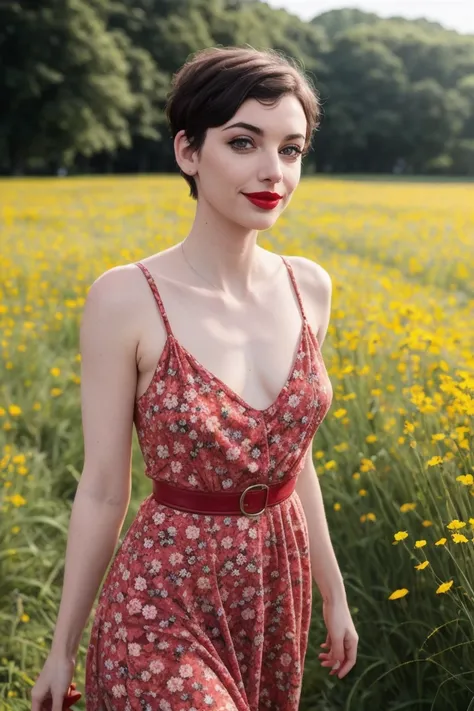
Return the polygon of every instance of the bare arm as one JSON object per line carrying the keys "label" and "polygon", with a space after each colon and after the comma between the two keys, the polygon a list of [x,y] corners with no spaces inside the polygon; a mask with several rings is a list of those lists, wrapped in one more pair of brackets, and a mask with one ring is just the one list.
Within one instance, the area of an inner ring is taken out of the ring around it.
{"label": "bare arm", "polygon": [[346,597],[343,579],[339,568],[330,537],[319,479],[313,465],[312,447],[310,446],[306,455],[304,467],[298,477],[296,488],[306,515],[308,530],[310,549],[311,568],[312,576],[317,585],[322,598],[327,602],[335,602]]}
{"label": "bare arm", "polygon": [[81,325],[80,337],[82,361],[81,380],[81,398],[85,456],[82,474],[77,490],[70,518],[62,595],[51,651],[52,656],[75,658],[79,644],[101,582],[115,549],[129,504],[131,491],[131,453],[134,399],[136,390],[136,344],[129,296],[130,272],[128,267],[119,267],[105,273],[95,281],[88,293]]}
{"label": "bare arm", "polygon": [[[312,575],[324,600],[331,601],[345,598],[345,589],[330,537],[320,484],[313,462],[312,442],[306,454],[303,468],[298,477],[296,489],[304,509],[307,521],[309,538]],[[323,268],[314,263],[306,263],[308,277],[305,281],[309,284],[307,291],[315,306],[314,310],[318,315],[318,327],[317,334],[318,342],[321,348],[327,332],[330,318],[332,290],[332,285],[330,276]]]}

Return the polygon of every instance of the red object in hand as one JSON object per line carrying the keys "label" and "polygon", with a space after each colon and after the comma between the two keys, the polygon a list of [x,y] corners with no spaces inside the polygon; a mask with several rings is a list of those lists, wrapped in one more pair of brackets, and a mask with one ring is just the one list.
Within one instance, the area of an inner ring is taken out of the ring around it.
{"label": "red object in hand", "polygon": [[[82,696],[80,692],[76,690],[76,685],[73,681],[70,686],[67,693],[64,697],[62,707],[62,711],[66,711],[66,710],[71,708],[73,704],[79,701]],[[52,699],[53,698],[49,697],[42,702],[41,711],[52,711]]]}

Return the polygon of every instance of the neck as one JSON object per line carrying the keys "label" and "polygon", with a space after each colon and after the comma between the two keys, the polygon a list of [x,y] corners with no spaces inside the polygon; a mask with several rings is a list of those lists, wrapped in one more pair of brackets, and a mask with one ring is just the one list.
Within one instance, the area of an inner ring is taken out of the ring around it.
{"label": "neck", "polygon": [[195,218],[190,232],[184,241],[184,247],[186,256],[193,267],[203,278],[224,292],[241,299],[249,295],[255,288],[255,282],[259,277],[259,269],[261,248],[257,245],[258,230],[250,230],[225,219],[202,200],[197,206]]}

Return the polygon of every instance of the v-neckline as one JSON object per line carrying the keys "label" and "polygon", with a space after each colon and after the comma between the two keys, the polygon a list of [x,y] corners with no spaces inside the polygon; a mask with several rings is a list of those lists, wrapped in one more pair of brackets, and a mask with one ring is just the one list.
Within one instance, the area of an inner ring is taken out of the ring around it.
{"label": "v-neckline", "polygon": [[231,398],[243,406],[246,410],[254,412],[261,416],[265,415],[277,405],[287,389],[292,379],[297,366],[299,355],[303,345],[307,327],[307,319],[303,318],[297,349],[288,375],[282,387],[276,397],[270,405],[263,409],[256,408],[247,402],[227,384],[200,362],[191,352],[186,349],[172,333],[167,335],[167,343],[173,341],[176,348],[184,354],[186,358],[192,362],[195,368],[202,371],[212,380]]}

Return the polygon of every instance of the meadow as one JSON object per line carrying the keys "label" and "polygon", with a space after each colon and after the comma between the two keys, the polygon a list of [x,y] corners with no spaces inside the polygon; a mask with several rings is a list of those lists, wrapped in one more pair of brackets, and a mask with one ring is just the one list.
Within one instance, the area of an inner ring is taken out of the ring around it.
{"label": "meadow", "polygon": [[[321,669],[316,657],[324,637],[318,592],[314,590],[314,611],[300,707],[304,711],[470,711],[474,708],[474,204],[472,183],[306,178],[275,228],[259,235],[259,244],[283,255],[301,254],[321,263],[333,279],[332,318],[322,352],[334,387],[334,402],[314,441],[314,461],[323,491],[329,525],[360,640],[358,665],[341,681]],[[69,515],[83,461],[80,397],[79,325],[88,287],[104,270],[148,256],[184,238],[190,226],[195,206],[179,176],[3,180],[0,184],[0,599],[0,709],[30,709],[29,692],[49,650],[60,596]],[[133,494],[121,539],[150,488],[134,433]],[[75,678],[81,690],[90,626],[84,631]]]}

